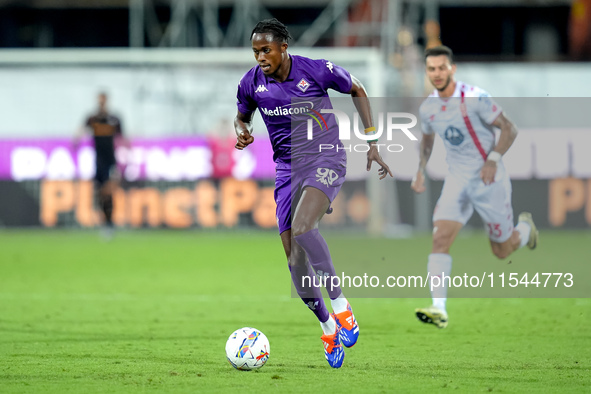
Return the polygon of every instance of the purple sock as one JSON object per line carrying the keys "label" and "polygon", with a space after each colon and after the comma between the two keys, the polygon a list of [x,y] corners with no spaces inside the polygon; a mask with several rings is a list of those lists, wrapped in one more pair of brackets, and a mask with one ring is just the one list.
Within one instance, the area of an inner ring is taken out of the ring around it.
{"label": "purple sock", "polygon": [[326,281],[326,289],[330,298],[335,299],[342,293],[340,286],[332,286],[331,277],[336,275],[328,247],[327,243],[317,229],[313,229],[303,234],[294,237],[295,241],[305,250],[309,262],[316,273],[319,277]]}
{"label": "purple sock", "polygon": [[[304,281],[305,287],[302,283],[302,277],[304,276],[314,280],[315,276],[312,270],[306,262],[303,266],[299,265],[294,266],[288,265],[291,275],[291,277],[297,292],[301,299],[316,316],[320,322],[326,322],[329,318],[329,313],[325,305],[321,292],[320,287],[318,287],[318,281],[312,282],[308,282]],[[308,286],[307,283],[311,283],[311,286]]]}

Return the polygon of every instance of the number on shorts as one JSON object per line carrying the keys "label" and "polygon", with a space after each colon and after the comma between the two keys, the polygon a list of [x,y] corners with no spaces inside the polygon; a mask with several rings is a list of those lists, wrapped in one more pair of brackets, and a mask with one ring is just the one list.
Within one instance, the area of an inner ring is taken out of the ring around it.
{"label": "number on shorts", "polygon": [[502,233],[502,231],[499,223],[487,223],[489,230],[489,234],[491,237],[495,237],[497,238],[501,237]]}

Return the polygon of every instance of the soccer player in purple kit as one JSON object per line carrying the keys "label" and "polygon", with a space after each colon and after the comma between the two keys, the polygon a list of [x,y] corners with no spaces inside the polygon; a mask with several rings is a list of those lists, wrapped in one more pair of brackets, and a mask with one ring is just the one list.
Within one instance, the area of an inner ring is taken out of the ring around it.
{"label": "soccer player in purple kit", "polygon": [[[366,90],[361,83],[344,69],[326,60],[316,60],[288,54],[288,41],[291,37],[285,26],[275,18],[258,22],[251,34],[252,51],[258,64],[246,73],[239,82],[237,97],[238,112],[234,122],[237,139],[236,149],[241,150],[254,142],[251,123],[254,111],[258,108],[267,128],[273,148],[276,166],[275,199],[277,206],[276,212],[281,240],[287,257],[292,279],[299,296],[319,320],[323,332],[322,338],[326,359],[331,367],[340,368],[344,359],[344,347],[352,347],[358,340],[359,328],[350,305],[340,289],[326,286],[334,314],[329,313],[318,287],[304,287],[303,277],[313,278],[317,274],[328,279],[336,274],[326,242],[318,230],[318,224],[326,212],[330,213],[330,205],[336,196],[344,180],[346,168],[346,154],[338,138],[338,128],[335,118],[330,113],[324,116],[328,130],[314,134],[316,141],[342,147],[330,152],[315,153],[305,149],[297,153],[292,145],[306,140],[306,127],[292,127],[292,114],[312,109],[301,107],[296,111],[291,111],[293,98],[312,98],[311,105],[320,101],[324,109],[332,109],[327,92],[329,88],[351,96],[368,135],[375,132]],[[380,167],[378,172],[381,180],[392,173],[379,154],[375,141],[369,141],[367,168],[368,172],[374,160]]]}

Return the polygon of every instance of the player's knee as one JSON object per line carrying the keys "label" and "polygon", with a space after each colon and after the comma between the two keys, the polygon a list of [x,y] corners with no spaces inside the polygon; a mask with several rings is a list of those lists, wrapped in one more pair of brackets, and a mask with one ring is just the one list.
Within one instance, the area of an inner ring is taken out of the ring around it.
{"label": "player's knee", "polygon": [[292,226],[292,235],[295,237],[306,233],[314,228],[314,226],[306,223],[293,223]]}
{"label": "player's knee", "polygon": [[505,248],[499,247],[493,247],[492,250],[493,253],[497,258],[502,260],[503,259],[508,258],[511,253],[511,251]]}
{"label": "player's knee", "polygon": [[436,253],[448,253],[449,249],[451,245],[452,239],[451,235],[441,234],[435,234],[433,237],[433,252]]}

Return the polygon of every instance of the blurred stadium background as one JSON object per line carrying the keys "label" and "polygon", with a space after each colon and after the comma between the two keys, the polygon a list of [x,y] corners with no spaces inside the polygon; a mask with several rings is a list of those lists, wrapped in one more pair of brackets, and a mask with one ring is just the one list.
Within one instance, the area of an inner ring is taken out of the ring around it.
{"label": "blurred stadium background", "polygon": [[[424,47],[442,42],[455,50],[459,67],[457,78],[486,88],[494,97],[549,98],[584,103],[591,77],[591,2],[587,0],[295,0],[197,0],[44,0],[16,1],[0,0],[0,109],[0,192],[5,203],[0,206],[0,226],[9,228],[27,226],[79,228],[96,226],[100,219],[92,204],[93,150],[89,140],[78,150],[72,149],[71,138],[96,105],[96,94],[103,90],[109,93],[111,110],[122,118],[125,134],[132,140],[132,148],[119,147],[117,157],[124,166],[126,180],[116,195],[115,221],[121,227],[220,228],[248,227],[271,228],[275,226],[272,192],[274,170],[265,129],[257,114],[255,126],[257,143],[243,153],[233,150],[236,85],[242,74],[255,64],[249,48],[249,32],[258,20],[274,16],[286,23],[293,35],[290,52],[329,60],[344,66],[363,81],[372,97],[423,97],[427,91],[421,55]],[[566,126],[519,123],[520,108],[505,108],[508,116],[515,118],[522,133],[506,158],[514,180],[514,210],[531,209],[542,228],[588,228],[591,222],[591,161],[584,148],[590,144],[590,129],[577,120]],[[402,161],[392,157],[396,181],[377,185],[367,181],[365,173],[352,175],[337,202],[342,212],[326,220],[325,226],[367,226],[372,232],[396,234],[429,230],[430,213],[446,170],[440,145],[429,169],[434,180],[429,195],[414,197],[408,187],[418,154]],[[371,205],[377,195],[388,203],[386,216],[372,214]],[[531,117],[544,119],[545,109]]]}
{"label": "blurred stadium background", "polygon": [[[413,308],[426,306],[429,300],[404,298],[404,293],[393,293],[395,298],[355,299],[355,314],[363,328],[362,344],[349,351],[342,371],[330,371],[321,353],[318,324],[301,302],[290,297],[285,258],[276,233],[271,148],[259,115],[255,115],[255,143],[241,153],[234,149],[235,92],[240,77],[255,64],[249,44],[249,34],[257,20],[273,16],[286,23],[294,37],[289,52],[333,61],[347,68],[365,83],[371,97],[388,97],[395,112],[419,101],[428,91],[421,54],[425,47],[442,42],[455,50],[458,67],[457,79],[483,87],[496,97],[521,132],[505,159],[512,178],[514,211],[531,210],[541,231],[541,243],[535,252],[520,251],[505,262],[492,256],[477,215],[454,244],[454,275],[464,272],[574,272],[577,296],[589,294],[591,202],[591,129],[587,116],[591,103],[591,0],[0,0],[0,392],[110,393],[155,392],[330,392],[337,386],[346,392],[422,392],[456,388],[460,392],[590,392],[589,299],[535,298],[537,292],[520,284],[520,295],[499,288],[498,299],[465,299],[450,289],[450,326],[443,331],[417,323]],[[430,243],[430,217],[446,171],[442,145],[438,145],[427,169],[432,179],[428,193],[416,197],[408,187],[418,161],[418,145],[406,141],[404,153],[385,156],[396,177],[380,182],[368,177],[362,165],[350,166],[346,183],[322,225],[332,252],[338,268],[382,269],[393,275],[407,271],[423,275]],[[97,92],[107,91],[110,111],[120,116],[132,149],[117,148],[125,178],[115,196],[114,222],[122,229],[109,244],[98,237],[99,211],[93,204],[94,151],[90,139],[74,150],[72,138],[96,106]],[[272,357],[261,373],[239,374],[226,363],[222,346],[232,331],[247,324],[263,331],[271,341]]]}

